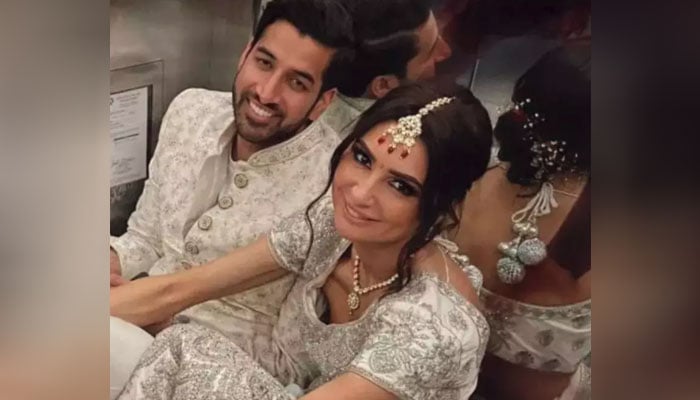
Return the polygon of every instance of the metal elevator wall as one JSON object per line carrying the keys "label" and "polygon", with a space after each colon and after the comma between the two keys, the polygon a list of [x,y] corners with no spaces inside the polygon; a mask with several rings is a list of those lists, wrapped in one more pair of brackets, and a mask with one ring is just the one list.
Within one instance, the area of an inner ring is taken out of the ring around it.
{"label": "metal elevator wall", "polygon": [[252,25],[252,0],[113,0],[110,4],[110,70],[118,69],[162,59],[164,68],[163,103],[167,105],[177,93],[188,87],[203,87],[222,90],[230,89],[239,55],[247,43]]}

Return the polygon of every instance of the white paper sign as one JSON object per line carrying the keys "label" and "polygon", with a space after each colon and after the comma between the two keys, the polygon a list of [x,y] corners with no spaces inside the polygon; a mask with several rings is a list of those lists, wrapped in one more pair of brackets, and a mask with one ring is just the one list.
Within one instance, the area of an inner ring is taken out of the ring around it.
{"label": "white paper sign", "polygon": [[112,150],[111,187],[142,179],[147,176],[147,141],[148,119],[148,88],[144,87],[110,95],[110,132],[113,145]]}

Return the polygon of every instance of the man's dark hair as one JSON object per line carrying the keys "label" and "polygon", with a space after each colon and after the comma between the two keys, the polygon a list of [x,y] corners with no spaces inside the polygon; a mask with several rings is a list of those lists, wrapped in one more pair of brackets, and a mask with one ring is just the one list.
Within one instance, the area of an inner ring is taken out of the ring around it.
{"label": "man's dark hair", "polygon": [[338,87],[340,83],[347,80],[343,75],[348,73],[348,65],[354,60],[354,52],[353,47],[354,41],[352,20],[349,11],[338,0],[274,0],[265,6],[252,38],[251,48],[259,41],[268,26],[280,20],[286,21],[293,25],[301,34],[306,35],[325,46],[336,50],[328,66],[324,72],[322,85],[320,93],[332,88]]}
{"label": "man's dark hair", "polygon": [[341,0],[350,12],[354,23],[354,33],[357,44],[356,59],[352,67],[352,73],[346,75],[347,79],[339,88],[342,93],[351,96],[362,96],[370,82],[376,77],[382,75],[395,75],[401,79],[406,76],[408,62],[418,53],[418,38],[416,30],[428,20],[431,10],[431,0]]}

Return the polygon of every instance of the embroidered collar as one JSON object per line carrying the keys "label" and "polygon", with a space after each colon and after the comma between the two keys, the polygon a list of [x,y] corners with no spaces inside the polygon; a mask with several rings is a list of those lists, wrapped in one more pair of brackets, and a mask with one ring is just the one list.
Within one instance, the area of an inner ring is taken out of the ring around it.
{"label": "embroidered collar", "polygon": [[261,150],[255,153],[248,159],[248,163],[252,166],[259,167],[267,166],[287,161],[295,158],[307,152],[314,146],[323,140],[324,136],[332,133],[330,127],[321,120],[316,120],[300,132],[287,140],[283,142]]}

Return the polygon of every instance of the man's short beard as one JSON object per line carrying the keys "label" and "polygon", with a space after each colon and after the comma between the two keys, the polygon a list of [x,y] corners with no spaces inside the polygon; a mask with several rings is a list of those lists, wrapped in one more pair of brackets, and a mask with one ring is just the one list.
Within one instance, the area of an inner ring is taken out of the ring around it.
{"label": "man's short beard", "polygon": [[263,138],[250,136],[245,134],[245,130],[241,128],[242,119],[240,117],[239,108],[239,102],[242,104],[246,99],[242,98],[237,103],[237,93],[235,89],[235,83],[239,74],[236,73],[232,90],[232,104],[234,115],[234,122],[236,130],[236,134],[241,136],[244,140],[262,147],[268,147],[282,142],[292,137],[303,129],[311,122],[308,118],[317,103],[320,100],[321,92],[316,98],[303,118],[297,123],[287,126],[280,126],[278,130],[273,134]]}
{"label": "man's short beard", "polygon": [[244,129],[241,128],[242,120],[236,115],[234,119],[234,122],[236,130],[236,134],[240,136],[245,140],[260,146],[261,147],[268,147],[285,141],[293,136],[300,131],[308,124],[308,120],[305,118],[297,123],[290,126],[280,126],[278,130],[273,134],[266,137],[259,137],[252,135],[247,135]]}

